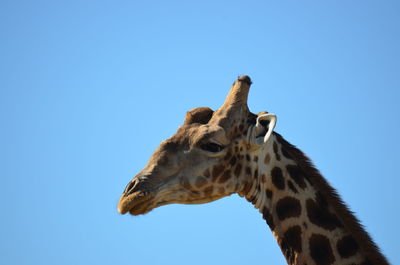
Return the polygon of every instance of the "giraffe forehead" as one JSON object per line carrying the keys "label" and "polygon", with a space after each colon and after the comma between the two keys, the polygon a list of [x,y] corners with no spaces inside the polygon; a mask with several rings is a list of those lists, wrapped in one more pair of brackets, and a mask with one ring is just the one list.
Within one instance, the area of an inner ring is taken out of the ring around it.
{"label": "giraffe forehead", "polygon": [[[194,121],[194,123],[186,122],[178,128],[177,132],[170,138],[173,142],[177,142],[179,144],[194,146],[203,141],[206,141],[211,138],[224,145],[226,145],[235,138],[242,137],[246,135],[249,125],[255,123],[257,115],[250,112],[246,109],[245,110],[233,113],[227,113],[224,109],[220,109],[213,113],[212,118],[207,122],[201,123]],[[188,112],[190,122],[194,114],[190,113],[204,108],[197,108]]]}
{"label": "giraffe forehead", "polygon": [[227,145],[230,142],[225,131],[225,129],[215,124],[210,124],[212,125],[206,124],[208,125],[202,125],[193,130],[192,133],[188,135],[188,137],[189,141],[192,146],[198,145],[198,144],[209,140],[212,139],[217,142],[223,145]]}

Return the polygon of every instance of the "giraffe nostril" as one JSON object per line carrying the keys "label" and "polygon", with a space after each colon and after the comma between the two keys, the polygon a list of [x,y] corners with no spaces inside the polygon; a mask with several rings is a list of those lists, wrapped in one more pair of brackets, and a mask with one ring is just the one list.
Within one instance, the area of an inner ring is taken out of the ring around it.
{"label": "giraffe nostril", "polygon": [[134,178],[136,179],[134,179],[130,182],[127,185],[124,191],[124,194],[127,195],[128,195],[134,192],[136,189],[138,185],[137,184],[139,183],[138,179]]}

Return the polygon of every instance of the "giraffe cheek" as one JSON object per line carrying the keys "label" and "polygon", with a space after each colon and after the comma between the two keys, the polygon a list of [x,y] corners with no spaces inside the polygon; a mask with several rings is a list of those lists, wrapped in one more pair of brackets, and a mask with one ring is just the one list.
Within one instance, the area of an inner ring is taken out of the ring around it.
{"label": "giraffe cheek", "polygon": [[205,177],[199,176],[198,178],[197,176],[195,183],[195,187],[200,189],[201,188],[205,186],[208,182],[208,181]]}
{"label": "giraffe cheek", "polygon": [[231,178],[231,171],[229,170],[225,170],[227,171],[223,171],[225,172],[219,177],[218,182],[219,183],[221,184],[226,182],[227,181]]}
{"label": "giraffe cheek", "polygon": [[206,188],[203,190],[205,196],[207,197],[212,195],[214,191],[214,190],[213,186],[210,186]]}
{"label": "giraffe cheek", "polygon": [[192,187],[188,179],[186,178],[182,178],[181,183],[182,188],[186,190],[191,190],[192,188]]}
{"label": "giraffe cheek", "polygon": [[223,187],[219,187],[218,190],[218,194],[221,195],[225,195],[225,188]]}

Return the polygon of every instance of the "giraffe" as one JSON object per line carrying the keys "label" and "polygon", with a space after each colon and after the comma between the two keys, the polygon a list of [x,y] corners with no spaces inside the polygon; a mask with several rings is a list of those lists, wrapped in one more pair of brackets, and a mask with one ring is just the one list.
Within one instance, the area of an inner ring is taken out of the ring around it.
{"label": "giraffe", "polygon": [[248,76],[241,76],[234,83],[223,105],[215,111],[205,107],[196,108],[187,112],[183,124],[172,137],[162,142],[152,155],[147,165],[127,185],[119,201],[118,210],[121,214],[129,213],[133,215],[145,214],[157,207],[173,203],[190,204],[198,204],[207,203],[236,193],[248,200],[258,209],[267,223],[282,251],[288,264],[311,265],[349,264],[360,265],[378,265],[389,264],[357,219],[342,201],[338,194],[322,176],[303,152],[288,142],[274,130],[276,123],[276,115],[267,112],[251,113],[247,105],[247,101],[251,80]]}

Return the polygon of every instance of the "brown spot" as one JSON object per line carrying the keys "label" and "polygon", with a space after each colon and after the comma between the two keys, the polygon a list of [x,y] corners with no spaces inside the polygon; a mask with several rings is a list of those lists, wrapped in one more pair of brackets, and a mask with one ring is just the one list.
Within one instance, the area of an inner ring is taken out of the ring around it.
{"label": "brown spot", "polygon": [[268,189],[266,189],[266,195],[268,199],[271,199],[273,195],[272,191]]}
{"label": "brown spot", "polygon": [[296,183],[299,187],[303,189],[307,187],[306,186],[304,174],[300,168],[300,167],[293,165],[287,165],[286,167],[288,172],[290,176]]}
{"label": "brown spot", "polygon": [[283,156],[289,159],[292,159],[292,157],[288,151],[283,147],[282,146],[281,151]]}
{"label": "brown spot", "polygon": [[276,210],[279,220],[283,221],[284,220],[288,218],[300,216],[301,212],[301,205],[299,200],[292,197],[287,196],[279,200],[276,205]]}
{"label": "brown spot", "polygon": [[208,186],[210,187],[205,188],[203,192],[204,192],[204,195],[208,196],[212,194],[213,192],[213,186]]}
{"label": "brown spot", "polygon": [[306,230],[308,227],[307,223],[305,222],[303,222],[303,225]]}
{"label": "brown spot", "polygon": [[186,189],[190,190],[192,188],[190,184],[190,183],[187,178],[182,178],[182,179],[181,183],[184,189]]}
{"label": "brown spot", "polygon": [[232,167],[236,162],[237,161],[235,156],[234,156],[230,159],[229,163]]}
{"label": "brown spot", "polygon": [[199,178],[198,176],[195,182],[195,186],[199,188],[200,188],[207,184],[208,181],[203,177],[200,176]]}
{"label": "brown spot", "polygon": [[207,169],[203,172],[203,175],[207,178],[209,178],[211,176],[210,171],[211,170]]}
{"label": "brown spot", "polygon": [[354,238],[350,235],[346,236],[345,236],[338,241],[336,245],[339,255],[343,258],[347,258],[352,256],[356,254],[359,248],[358,244],[357,243]]}
{"label": "brown spot", "polygon": [[306,202],[307,214],[310,221],[314,224],[328,230],[333,230],[338,227],[342,227],[343,226],[337,216],[329,212],[329,207],[327,203],[321,194],[317,192],[316,202],[312,199],[308,199]]}
{"label": "brown spot", "polygon": [[266,178],[265,174],[262,174],[261,177],[261,182],[264,183],[266,182]]}
{"label": "brown spot", "polygon": [[237,146],[235,146],[234,150],[236,154],[239,150],[239,147]]}
{"label": "brown spot", "polygon": [[309,244],[310,254],[316,264],[321,265],[329,265],[334,263],[335,262],[335,258],[332,251],[331,245],[328,238],[326,236],[318,234],[314,234],[310,237],[309,242]]}
{"label": "brown spot", "polygon": [[289,264],[293,264],[295,260],[296,254],[297,253],[298,254],[302,252],[302,240],[301,236],[302,232],[301,227],[297,225],[291,227],[284,233],[283,237],[280,241],[280,246]]}
{"label": "brown spot", "polygon": [[224,160],[226,161],[230,160],[231,156],[231,151],[227,151],[229,152],[225,155]]}
{"label": "brown spot", "polygon": [[278,146],[276,142],[274,142],[273,145],[273,149],[277,160],[280,161],[280,157],[278,149]]}
{"label": "brown spot", "polygon": [[288,184],[288,186],[290,190],[291,190],[295,193],[298,193],[297,189],[295,187],[291,181],[289,179]]}
{"label": "brown spot", "polygon": [[217,165],[216,167],[215,165],[212,171],[212,176],[214,182],[220,175],[223,171],[224,170],[224,166],[220,165]]}
{"label": "brown spot", "polygon": [[241,173],[242,165],[239,163],[238,163],[235,168],[234,173],[236,177],[239,177],[240,173]]}
{"label": "brown spot", "polygon": [[271,158],[269,153],[267,153],[264,159],[264,162],[267,166],[270,162]]}
{"label": "brown spot", "polygon": [[262,213],[263,213],[263,217],[266,221],[271,230],[274,230],[275,229],[275,225],[273,221],[273,218],[269,211],[266,207],[264,207]]}
{"label": "brown spot", "polygon": [[256,178],[258,178],[258,170],[257,168],[254,172],[254,173],[253,177]]}
{"label": "brown spot", "polygon": [[253,160],[254,162],[258,162],[258,156],[254,156]]}
{"label": "brown spot", "polygon": [[231,172],[230,170],[226,170],[221,176],[218,180],[218,183],[223,183],[227,181],[227,180],[231,178]]}
{"label": "brown spot", "polygon": [[287,243],[290,246],[296,251],[300,253],[302,250],[302,244],[301,237],[302,231],[300,226],[296,225],[287,230],[284,234],[284,239]]}
{"label": "brown spot", "polygon": [[244,130],[244,125],[242,124],[239,125],[239,130],[242,131]]}
{"label": "brown spot", "polygon": [[245,173],[247,176],[251,176],[251,168],[250,167],[246,167],[245,169]]}
{"label": "brown spot", "polygon": [[273,184],[279,189],[281,190],[285,189],[285,182],[283,177],[282,170],[278,167],[274,167],[271,172],[272,180]]}
{"label": "brown spot", "polygon": [[250,161],[250,157],[247,153],[246,155],[246,160],[249,161]]}

